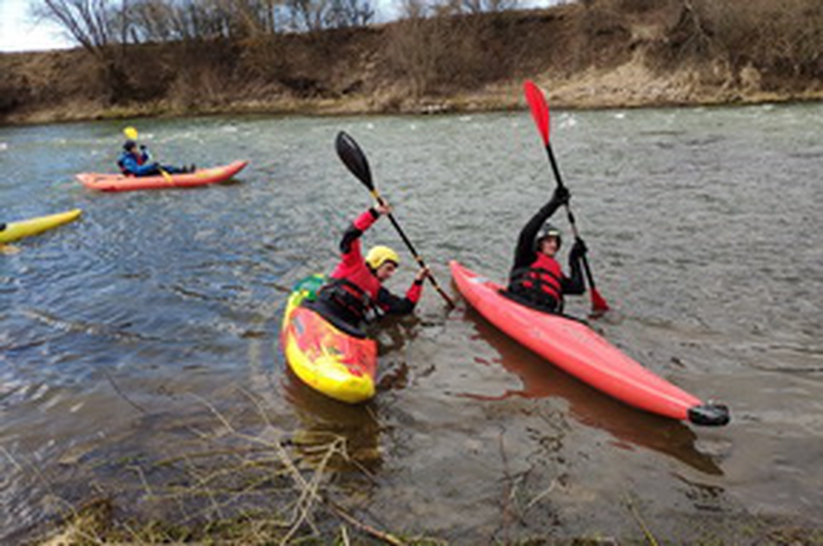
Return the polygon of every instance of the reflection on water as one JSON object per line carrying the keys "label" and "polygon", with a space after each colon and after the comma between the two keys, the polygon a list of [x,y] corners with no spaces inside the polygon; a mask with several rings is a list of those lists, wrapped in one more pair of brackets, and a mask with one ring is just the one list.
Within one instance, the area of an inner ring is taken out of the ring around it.
{"label": "reflection on water", "polygon": [[341,439],[343,443],[340,456],[329,462],[331,468],[335,470],[357,469],[372,474],[378,471],[382,462],[380,443],[380,425],[376,404],[349,405],[324,396],[305,385],[288,369],[283,380],[284,390],[288,401],[293,405],[299,424],[292,438],[295,445],[307,461],[316,463],[325,453],[330,442]]}
{"label": "reflection on water", "polygon": [[[473,323],[479,337],[489,343],[500,355],[492,361],[518,376],[522,383],[521,388],[507,390],[497,396],[465,394],[481,400],[502,400],[510,397],[541,398],[558,396],[568,401],[571,414],[578,423],[608,431],[615,439],[615,445],[631,450],[638,446],[664,453],[702,472],[714,475],[722,475],[723,471],[711,457],[697,450],[695,444],[697,437],[691,428],[680,422],[647,413],[625,405],[584,384],[518,344],[503,334],[474,310],[470,308],[465,311],[465,319]],[[489,364],[481,360],[477,361],[481,364]]]}

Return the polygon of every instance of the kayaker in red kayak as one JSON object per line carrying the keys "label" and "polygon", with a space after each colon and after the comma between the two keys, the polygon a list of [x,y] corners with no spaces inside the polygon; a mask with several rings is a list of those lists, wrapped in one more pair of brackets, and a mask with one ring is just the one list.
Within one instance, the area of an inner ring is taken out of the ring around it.
{"label": "kayaker in red kayak", "polygon": [[382,286],[395,272],[399,264],[399,258],[396,252],[388,247],[379,245],[371,248],[364,259],[361,253],[361,236],[382,216],[391,212],[390,206],[376,205],[357,217],[344,233],[340,243],[341,260],[330,275],[330,280],[318,292],[316,301],[310,306],[335,325],[341,326],[349,332],[362,336],[361,326],[389,314],[400,315],[412,313],[422,293],[423,282],[429,274],[428,268],[421,268],[403,298],[395,295]]}
{"label": "kayaker in red kayak", "polygon": [[117,162],[119,168],[124,175],[140,177],[162,175],[164,172],[170,174],[190,173],[195,171],[196,167],[192,165],[188,167],[163,166],[156,162],[150,162],[151,157],[145,145],[138,146],[137,142],[133,140],[128,140],[123,144],[123,149]]}
{"label": "kayaker in red kayak", "polygon": [[566,276],[555,257],[562,244],[561,231],[547,221],[558,208],[568,203],[571,195],[566,187],[560,186],[555,191],[550,201],[543,206],[527,223],[521,231],[517,245],[506,294],[509,298],[541,311],[556,313],[562,313],[565,294],[579,295],[585,292],[581,260],[587,249],[582,239],[577,238],[570,252],[569,259],[570,276]]}

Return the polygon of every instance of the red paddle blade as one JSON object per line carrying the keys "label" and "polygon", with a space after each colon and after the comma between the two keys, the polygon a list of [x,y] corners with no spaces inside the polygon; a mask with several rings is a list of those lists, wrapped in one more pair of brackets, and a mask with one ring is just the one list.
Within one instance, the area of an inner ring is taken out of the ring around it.
{"label": "red paddle blade", "polygon": [[548,105],[542,92],[530,79],[524,82],[524,92],[526,100],[530,107],[532,116],[546,146],[549,142],[550,118]]}
{"label": "red paddle blade", "polygon": [[609,310],[609,306],[605,299],[601,296],[598,290],[592,287],[590,290],[591,298],[592,308],[592,312],[599,315]]}

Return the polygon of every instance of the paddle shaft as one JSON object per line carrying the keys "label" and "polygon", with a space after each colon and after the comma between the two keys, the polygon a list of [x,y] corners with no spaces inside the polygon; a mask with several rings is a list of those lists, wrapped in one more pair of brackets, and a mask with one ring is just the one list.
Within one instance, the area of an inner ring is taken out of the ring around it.
{"label": "paddle shaft", "polygon": [[[547,153],[558,187],[565,187],[552,149],[551,144],[547,141],[546,146]],[[594,280],[586,255],[584,253],[581,258],[586,276],[591,290],[596,290],[596,286]],[[574,238],[579,240],[579,235],[576,224],[575,218],[568,203],[566,203],[565,207]]]}
{"label": "paddle shaft", "polygon": [[[412,255],[421,268],[427,267],[422,257],[417,252],[414,246],[390,211],[387,215],[389,220],[396,230]],[[450,307],[455,307],[455,303],[444,291],[430,272],[428,279],[436,290],[443,298],[447,302]],[[375,187],[369,188],[372,196],[381,206],[387,204]]]}
{"label": "paddle shaft", "polygon": [[[550,144],[550,117],[548,105],[542,91],[532,81],[528,80],[524,84],[524,92],[531,111],[532,116],[544,143],[552,170],[558,187],[565,187]],[[598,313],[608,310],[609,306],[605,299],[601,296],[596,288],[587,257],[584,253],[581,257],[586,277],[589,284],[593,312]],[[580,240],[573,214],[567,202],[565,206],[575,240]]]}

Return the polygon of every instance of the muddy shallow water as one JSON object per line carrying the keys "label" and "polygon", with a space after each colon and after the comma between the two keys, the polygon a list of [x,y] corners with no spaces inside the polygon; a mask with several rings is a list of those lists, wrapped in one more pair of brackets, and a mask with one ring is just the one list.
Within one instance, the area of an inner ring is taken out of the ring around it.
{"label": "muddy shallow water", "polygon": [[[217,164],[244,157],[252,163],[232,183],[192,190],[103,194],[85,190],[71,178],[74,172],[111,169],[123,124],[93,123],[0,129],[0,222],[80,207],[85,215],[76,223],[16,244],[18,253],[0,255],[0,503],[0,539],[22,541],[85,499],[106,496],[126,515],[194,517],[195,504],[155,503],[158,489],[180,479],[169,460],[191,460],[212,450],[238,448],[243,435],[288,438],[288,445],[306,448],[341,436],[352,458],[328,484],[335,498],[372,526],[469,544],[540,537],[608,536],[643,539],[642,521],[657,538],[684,541],[715,535],[742,543],[784,526],[815,527],[823,501],[823,418],[823,326],[823,253],[820,218],[823,105],[553,113],[552,140],[601,292],[615,310],[594,325],[605,337],[661,376],[703,399],[727,402],[733,414],[730,426],[714,429],[673,422],[626,407],[576,381],[500,334],[462,301],[449,313],[429,286],[415,317],[389,323],[379,331],[383,388],[372,404],[345,407],[308,391],[286,371],[276,335],[289,287],[300,278],[334,266],[337,238],[350,219],[369,204],[368,194],[335,157],[332,140],[340,129],[350,132],[367,152],[378,187],[394,205],[397,218],[449,292],[447,261],[455,258],[488,276],[503,280],[521,223],[549,197],[554,186],[538,135],[527,112],[470,116],[335,118],[211,118],[134,121],[155,154],[168,163]],[[404,248],[388,222],[367,233],[365,241]],[[405,264],[389,287],[402,292],[414,272],[406,253]],[[586,315],[588,297],[571,302],[569,312]]]}

